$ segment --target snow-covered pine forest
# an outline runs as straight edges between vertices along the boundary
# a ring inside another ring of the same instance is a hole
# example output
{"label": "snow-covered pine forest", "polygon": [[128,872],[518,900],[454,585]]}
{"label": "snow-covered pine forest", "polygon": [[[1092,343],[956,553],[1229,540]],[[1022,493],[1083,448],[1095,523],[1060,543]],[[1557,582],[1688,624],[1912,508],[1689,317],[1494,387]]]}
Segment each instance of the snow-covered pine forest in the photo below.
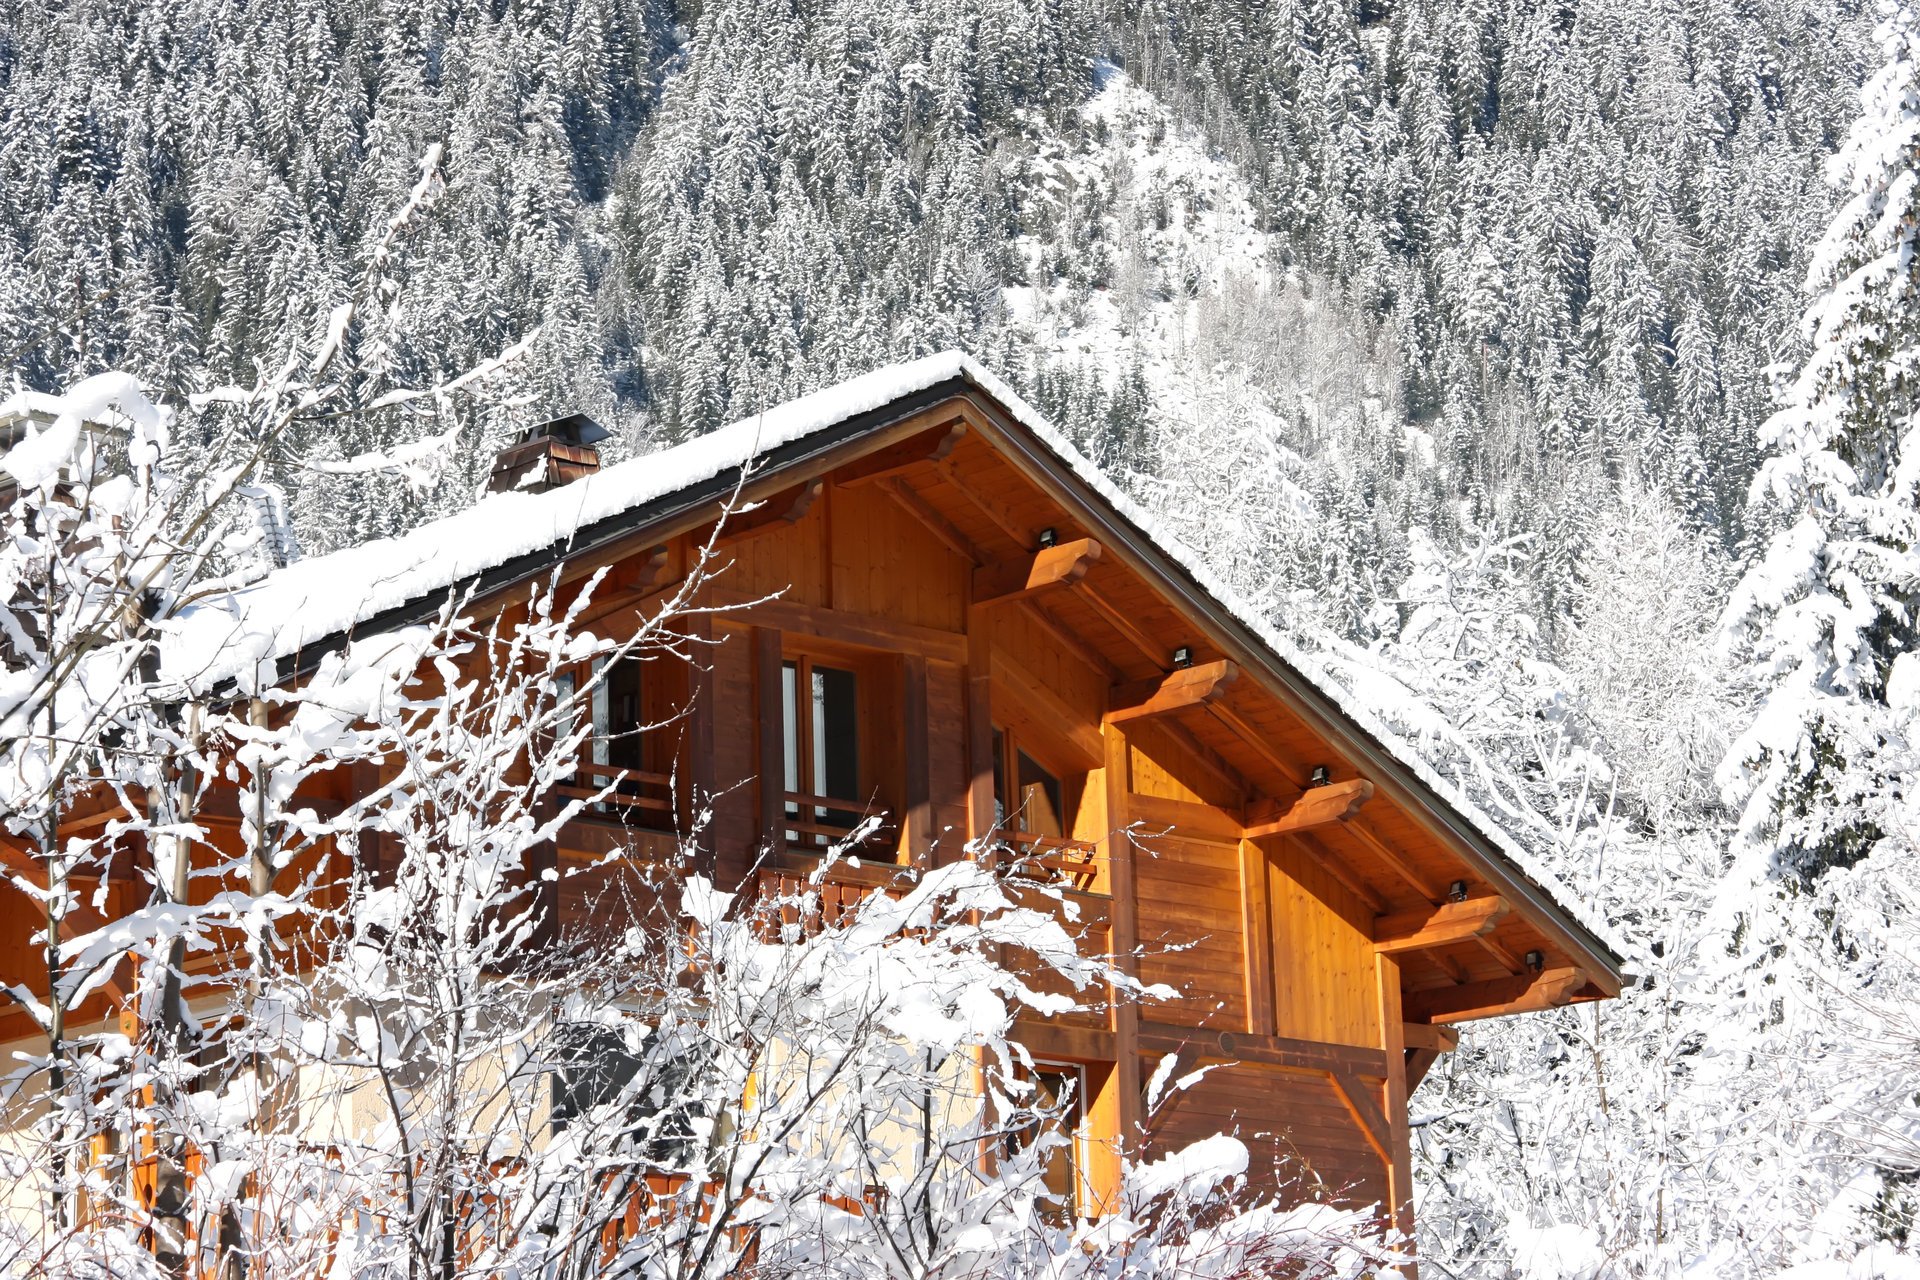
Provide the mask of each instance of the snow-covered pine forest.
{"label": "snow-covered pine forest", "polygon": [[[1920,320],[1920,20],[1852,0],[1219,0],[985,0],[962,7],[888,0],[531,0],[14,3],[0,16],[0,349],[21,388],[54,393],[112,368],[177,409],[174,440],[200,472],[254,445],[270,449],[245,509],[267,515],[214,557],[225,575],[383,535],[467,504],[501,443],[527,422],[579,410],[615,429],[617,450],[638,454],[891,359],[962,345],[1006,376],[1281,627],[1550,863],[1627,940],[1638,982],[1620,1002],[1475,1026],[1414,1098],[1422,1264],[1443,1277],[1908,1276],[1920,1184],[1920,814],[1915,814],[1920,485],[1909,443]],[[320,350],[352,369],[325,413],[267,414],[222,392],[325,366]],[[451,379],[506,354],[482,400],[390,394]]]}

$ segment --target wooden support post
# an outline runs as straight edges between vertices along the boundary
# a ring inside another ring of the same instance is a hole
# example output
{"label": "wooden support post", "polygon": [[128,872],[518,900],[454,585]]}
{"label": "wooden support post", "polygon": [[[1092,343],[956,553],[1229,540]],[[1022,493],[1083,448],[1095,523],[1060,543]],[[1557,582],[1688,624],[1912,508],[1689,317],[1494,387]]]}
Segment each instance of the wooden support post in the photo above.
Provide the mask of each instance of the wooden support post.
{"label": "wooden support post", "polygon": [[1381,916],[1374,921],[1375,948],[1379,953],[1388,954],[1425,950],[1477,938],[1491,931],[1510,912],[1510,903],[1501,896],[1492,895],[1445,903],[1437,907]]}
{"label": "wooden support post", "polygon": [[1245,837],[1255,839],[1273,835],[1303,831],[1349,819],[1371,798],[1375,787],[1365,779],[1353,779],[1308,789],[1290,806],[1275,816],[1260,812],[1250,813]]}
{"label": "wooden support post", "polygon": [[1030,557],[981,568],[974,572],[972,600],[975,606],[1004,603],[1027,598],[1047,590],[1071,585],[1080,581],[1104,553],[1101,545],[1089,537],[1041,549]]}
{"label": "wooden support post", "polygon": [[1276,1031],[1275,987],[1272,924],[1269,908],[1269,864],[1264,850],[1255,842],[1242,839],[1238,843],[1241,867],[1243,925],[1246,977],[1247,1031],[1259,1035],[1273,1035]]}
{"label": "wooden support post", "polygon": [[[968,786],[967,790],[968,840],[977,846],[989,838],[996,824],[995,803],[995,774],[997,766],[993,753],[992,698],[993,655],[990,619],[982,609],[974,608],[968,611],[968,662],[966,670]],[[956,851],[948,851],[947,858],[958,856]]]}
{"label": "wooden support post", "polygon": [[[1130,976],[1137,974],[1138,920],[1138,889],[1128,796],[1131,790],[1129,750],[1123,728],[1109,725],[1103,731],[1103,772],[1107,832],[1104,840],[1112,894],[1111,931],[1113,953],[1122,972]],[[1115,1001],[1113,1017],[1116,1047],[1115,1084],[1118,1091],[1118,1137],[1124,1158],[1139,1158],[1146,1134],[1140,1053],[1140,1015],[1137,1003],[1129,997]]]}
{"label": "wooden support post", "polygon": [[928,662],[923,656],[910,653],[902,659],[902,719],[905,736],[902,754],[904,779],[903,846],[909,865],[923,869],[929,865],[934,836],[933,830],[929,753]]}
{"label": "wooden support post", "polygon": [[695,817],[716,800],[716,693],[713,666],[716,657],[713,614],[695,611],[684,616],[683,626],[689,640],[689,705],[687,737],[687,789],[682,812],[683,831],[696,837],[696,865],[708,876],[716,875],[718,860],[716,836],[711,823],[697,834],[692,830]]}
{"label": "wooden support post", "polygon": [[1408,993],[1405,1001],[1407,1016],[1415,1020],[1454,1022],[1544,1009],[1564,1003],[1566,998],[1589,981],[1587,973],[1576,967],[1561,967],[1530,974]]}
{"label": "wooden support post", "polygon": [[1178,670],[1160,679],[1121,687],[1112,691],[1109,710],[1104,718],[1110,724],[1208,705],[1221,697],[1240,674],[1238,666],[1228,660],[1222,659],[1201,666]]}
{"label": "wooden support post", "polygon": [[1414,1275],[1413,1254],[1413,1189],[1411,1168],[1406,1049],[1400,966],[1392,955],[1376,955],[1379,1016],[1388,1071],[1380,1095],[1388,1127],[1388,1167],[1389,1203],[1392,1224],[1405,1238],[1401,1246],[1408,1261],[1403,1269],[1410,1278]]}
{"label": "wooden support post", "polygon": [[778,852],[785,846],[785,715],[783,649],[782,633],[775,628],[757,627],[752,629],[755,703],[757,726],[757,834],[762,854]]}

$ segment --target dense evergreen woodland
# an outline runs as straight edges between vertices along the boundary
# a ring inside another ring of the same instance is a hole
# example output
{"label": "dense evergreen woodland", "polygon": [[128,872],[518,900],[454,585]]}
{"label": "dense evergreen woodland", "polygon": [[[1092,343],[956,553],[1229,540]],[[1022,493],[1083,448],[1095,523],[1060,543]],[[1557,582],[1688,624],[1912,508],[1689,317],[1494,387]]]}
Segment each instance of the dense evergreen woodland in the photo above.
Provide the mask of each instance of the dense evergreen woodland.
{"label": "dense evergreen woodland", "polygon": [[[1415,1098],[1424,1265],[1445,1276],[1907,1276],[1920,1191],[1920,728],[1914,606],[1920,595],[1920,458],[1911,443],[1920,337],[1920,32],[1909,15],[1851,0],[664,0],[6,0],[0,24],[0,349],[24,386],[48,391],[112,367],[183,405],[213,451],[223,386],[252,386],[319,342],[349,355],[357,413],[314,415],[272,446],[293,529],[308,554],[378,536],[467,502],[510,431],[555,412],[585,410],[640,452],[892,359],[963,345],[999,369],[1337,675],[1469,788],[1614,922],[1640,979],[1619,1003],[1475,1028]],[[524,344],[483,402],[383,402],[390,387],[446,378]],[[418,439],[435,455],[400,478],[353,461]]]}

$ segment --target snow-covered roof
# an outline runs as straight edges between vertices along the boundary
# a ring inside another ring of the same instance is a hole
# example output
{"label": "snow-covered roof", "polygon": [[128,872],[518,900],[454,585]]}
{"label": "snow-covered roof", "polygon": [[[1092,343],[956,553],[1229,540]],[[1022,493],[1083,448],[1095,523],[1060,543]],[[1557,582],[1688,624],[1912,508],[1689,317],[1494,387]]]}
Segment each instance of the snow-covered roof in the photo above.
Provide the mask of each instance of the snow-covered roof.
{"label": "snow-covered roof", "polygon": [[182,613],[163,647],[168,672],[199,688],[223,685],[243,692],[277,682],[281,660],[371,627],[410,604],[442,598],[449,589],[531,555],[550,563],[574,553],[609,520],[750,466],[773,451],[951,382],[969,383],[995,402],[1229,615],[1485,841],[1617,961],[1624,953],[1608,928],[1513,838],[1387,726],[1358,698],[1229,589],[1194,552],[1158,524],[1000,379],[961,351],[951,351],[881,369],[780,405],[664,451],[634,458],[553,490],[489,494],[461,512],[402,534],[292,564],[240,589],[199,602]]}

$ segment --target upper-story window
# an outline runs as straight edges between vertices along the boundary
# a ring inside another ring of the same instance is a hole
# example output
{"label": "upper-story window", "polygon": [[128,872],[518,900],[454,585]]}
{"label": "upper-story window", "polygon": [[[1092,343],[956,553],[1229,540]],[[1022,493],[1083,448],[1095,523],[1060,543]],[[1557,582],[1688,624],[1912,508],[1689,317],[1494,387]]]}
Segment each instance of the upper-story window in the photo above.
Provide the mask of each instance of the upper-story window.
{"label": "upper-story window", "polygon": [[1065,794],[1061,778],[1041,764],[1021,746],[1013,731],[997,727],[994,731],[996,818],[999,824],[1010,830],[1057,838],[1066,836],[1070,828],[1065,807]]}
{"label": "upper-story window", "polygon": [[1072,839],[1087,772],[1069,769],[1033,735],[1018,727],[997,726],[993,729],[995,818],[1003,840],[1015,850],[1026,871],[1057,879],[1081,889],[1090,887],[1097,876],[1092,845]]}
{"label": "upper-story window", "polygon": [[[597,794],[611,784],[614,794],[594,804],[594,811],[637,825],[662,828],[672,825],[671,760],[664,758],[672,748],[662,734],[645,732],[651,723],[647,711],[644,661],[631,656],[611,661],[601,658],[563,670],[555,676],[557,698],[564,705],[586,690],[574,712],[590,716],[591,731],[575,769],[558,790],[563,794]],[[563,725],[563,733],[571,732],[572,725]]]}
{"label": "upper-story window", "polygon": [[791,847],[822,851],[857,827],[874,808],[867,793],[870,768],[863,729],[872,681],[858,665],[800,655],[783,662],[782,683],[784,754],[784,811],[787,822],[786,840]]}

